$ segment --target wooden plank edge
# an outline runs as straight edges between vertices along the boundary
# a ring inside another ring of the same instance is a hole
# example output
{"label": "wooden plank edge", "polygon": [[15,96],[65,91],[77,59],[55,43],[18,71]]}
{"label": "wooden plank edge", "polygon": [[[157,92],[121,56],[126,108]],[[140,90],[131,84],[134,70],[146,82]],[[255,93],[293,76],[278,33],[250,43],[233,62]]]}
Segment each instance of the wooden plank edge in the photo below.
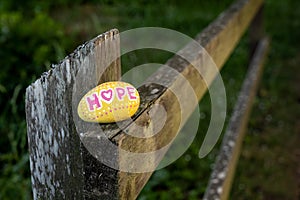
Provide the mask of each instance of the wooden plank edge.
{"label": "wooden plank edge", "polygon": [[229,57],[243,34],[247,29],[253,19],[259,11],[263,4],[263,0],[239,0],[231,5],[227,10],[220,14],[216,20],[215,20],[205,29],[198,35],[196,36],[196,40],[203,46],[212,58],[218,67],[221,68]]}
{"label": "wooden plank edge", "polygon": [[84,180],[81,145],[73,123],[71,103],[74,80],[82,62],[95,48],[100,42],[108,38],[111,38],[118,34],[118,30],[114,29],[104,33],[80,46],[72,53],[63,59],[60,63],[52,65],[50,70],[42,74],[40,78],[26,88],[26,93],[25,102],[27,129],[27,134],[30,157],[30,164],[33,199],[71,199],[76,198],[81,199],[84,194]]}
{"label": "wooden plank edge", "polygon": [[251,109],[256,92],[263,69],[263,65],[268,51],[269,43],[269,38],[263,38],[259,43],[254,54],[248,70],[246,78],[243,84],[242,88],[227,129],[226,130],[219,154],[216,160],[214,168],[210,178],[209,183],[207,188],[203,199],[207,200],[212,199],[227,199],[230,191],[235,169],[241,149],[242,143]]}

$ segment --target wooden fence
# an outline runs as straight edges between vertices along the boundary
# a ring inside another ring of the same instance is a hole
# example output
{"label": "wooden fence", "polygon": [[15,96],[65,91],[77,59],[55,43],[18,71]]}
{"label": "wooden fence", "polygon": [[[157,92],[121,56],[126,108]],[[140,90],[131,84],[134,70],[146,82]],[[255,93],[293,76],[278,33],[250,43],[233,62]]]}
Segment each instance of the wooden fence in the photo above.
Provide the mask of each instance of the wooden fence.
{"label": "wooden fence", "polygon": [[[82,94],[92,86],[89,82],[98,84],[106,81],[119,80],[121,72],[120,59],[120,40],[118,31],[113,29],[80,46],[57,65],[52,65],[52,69],[44,74],[26,89],[26,112],[32,186],[34,199],[136,199],[153,172],[137,173],[124,172],[109,167],[101,163],[89,153],[82,141],[92,144],[95,139],[101,140],[103,136],[120,148],[136,152],[145,152],[161,148],[176,136],[179,119],[185,121],[194,110],[195,105],[185,103],[181,109],[185,111],[183,116],[176,115],[179,108],[178,103],[171,90],[156,84],[145,84],[139,90],[141,97],[141,105],[137,114],[132,121],[142,126],[140,135],[146,135],[151,131],[152,123],[149,112],[154,104],[163,105],[167,113],[172,111],[173,115],[168,115],[165,124],[160,133],[151,138],[143,140],[129,136],[117,124],[100,125],[104,133],[100,138],[95,129],[89,128],[89,124],[82,123],[85,132],[79,134],[74,123],[76,116],[72,107],[74,93]],[[203,46],[210,55],[220,70],[249,26],[250,48],[251,60],[249,66],[249,70],[223,140],[220,153],[217,159],[204,199],[226,199],[229,193],[235,167],[239,154],[252,103],[258,83],[267,49],[269,43],[267,38],[263,38],[262,14],[263,0],[239,0],[223,13],[194,39]],[[184,94],[187,86],[180,81],[179,76],[185,77],[193,88],[199,101],[208,87],[192,65],[178,56],[174,57],[167,61],[167,65],[179,72],[174,74],[169,68],[162,68],[148,79],[154,82],[159,79],[159,82],[163,82],[170,88]],[[191,54],[192,63],[200,65],[201,71],[210,71],[205,66],[205,60],[195,52],[194,46],[188,44],[182,51],[183,54]],[[120,164],[126,161],[127,157],[117,152],[103,152],[111,155],[110,159]],[[127,130],[134,131],[136,127],[130,122],[124,124]],[[115,60],[107,69],[103,69],[111,60]],[[154,157],[153,161],[159,162],[163,157]],[[209,73],[212,81],[216,73]],[[78,77],[79,70],[82,76]],[[76,84],[82,86],[77,88]]]}

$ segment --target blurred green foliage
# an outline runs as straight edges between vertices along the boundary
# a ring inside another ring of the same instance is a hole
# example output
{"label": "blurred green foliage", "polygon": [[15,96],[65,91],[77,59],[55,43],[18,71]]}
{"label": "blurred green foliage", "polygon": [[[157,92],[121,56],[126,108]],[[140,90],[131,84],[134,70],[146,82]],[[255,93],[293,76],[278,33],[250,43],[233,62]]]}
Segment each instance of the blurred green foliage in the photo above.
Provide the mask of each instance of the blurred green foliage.
{"label": "blurred green foliage", "polygon": [[30,199],[31,195],[30,180],[26,132],[26,128],[24,108],[24,98],[25,88],[39,76],[40,74],[48,69],[51,63],[55,63],[65,55],[64,49],[67,48],[68,42],[63,32],[63,27],[52,19],[47,13],[38,11],[37,7],[44,7],[45,5],[40,4],[33,8],[32,7],[38,1],[8,1],[4,0],[0,2],[0,64],[1,68],[0,77],[0,105],[1,109],[0,122],[0,132],[1,136],[0,143],[0,168],[1,172],[0,181],[0,199]]}
{"label": "blurred green foliage", "polygon": [[248,130],[239,162],[237,167],[235,179],[232,188],[231,198],[234,199],[241,197],[244,199],[299,199],[299,173],[296,172],[299,167],[299,157],[296,156],[299,151],[299,145],[300,93],[299,88],[300,82],[300,43],[299,39],[300,33],[300,2],[295,0],[277,1],[267,0],[265,4],[265,24],[266,30],[272,41],[268,59],[265,68],[262,80],[249,122]]}

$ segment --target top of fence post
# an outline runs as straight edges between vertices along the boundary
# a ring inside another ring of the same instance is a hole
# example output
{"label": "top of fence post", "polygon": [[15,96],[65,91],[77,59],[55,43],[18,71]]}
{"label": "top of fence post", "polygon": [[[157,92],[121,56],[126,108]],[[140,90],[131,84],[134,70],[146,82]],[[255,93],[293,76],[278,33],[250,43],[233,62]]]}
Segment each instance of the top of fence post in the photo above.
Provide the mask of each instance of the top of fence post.
{"label": "top of fence post", "polygon": [[[43,74],[42,77],[29,86],[26,91],[26,115],[28,140],[29,144],[31,176],[34,199],[81,199],[101,197],[111,199],[117,195],[112,183],[107,184],[99,179],[116,182],[115,171],[103,165],[90,155],[81,143],[73,122],[72,109],[72,96],[74,91],[80,92],[84,92],[86,85],[97,84],[102,82],[120,79],[120,60],[119,35],[118,30],[113,29],[78,47],[72,54],[68,56],[60,63],[52,66],[51,70]],[[82,84],[82,87],[74,88],[75,81],[79,86],[81,82],[90,84]],[[113,60],[113,63],[107,63],[107,60]],[[109,171],[109,173],[103,173],[103,171]]]}

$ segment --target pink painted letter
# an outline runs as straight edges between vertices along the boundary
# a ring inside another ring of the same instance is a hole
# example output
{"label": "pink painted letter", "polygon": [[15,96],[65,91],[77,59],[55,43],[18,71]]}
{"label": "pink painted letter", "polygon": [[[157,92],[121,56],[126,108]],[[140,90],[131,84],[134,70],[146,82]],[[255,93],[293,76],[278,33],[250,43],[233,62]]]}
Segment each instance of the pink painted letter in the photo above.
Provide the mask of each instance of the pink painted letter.
{"label": "pink painted letter", "polygon": [[96,106],[96,108],[101,108],[101,105],[99,100],[97,94],[93,93],[95,94],[93,94],[90,96],[86,98],[87,103],[89,107],[89,110],[92,111],[94,110],[94,106]]}
{"label": "pink painted letter", "polygon": [[135,93],[134,89],[135,90],[133,87],[126,87],[128,92],[129,98],[131,100],[138,98],[134,95]]}
{"label": "pink painted letter", "polygon": [[117,87],[116,90],[117,96],[119,100],[122,100],[125,94],[125,90],[126,89],[122,88]]}

